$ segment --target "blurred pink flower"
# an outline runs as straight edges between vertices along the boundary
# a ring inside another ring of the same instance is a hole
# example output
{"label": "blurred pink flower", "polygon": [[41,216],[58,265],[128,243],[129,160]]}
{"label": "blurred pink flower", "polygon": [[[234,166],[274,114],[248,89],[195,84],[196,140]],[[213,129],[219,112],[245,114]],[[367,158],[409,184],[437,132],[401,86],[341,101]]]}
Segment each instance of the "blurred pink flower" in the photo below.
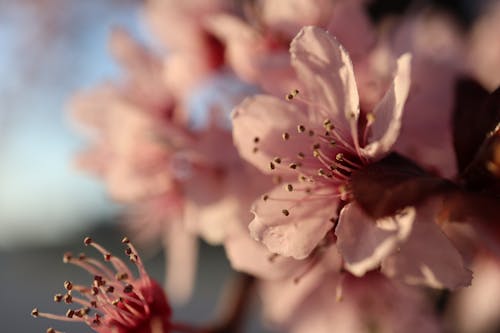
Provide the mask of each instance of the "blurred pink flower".
{"label": "blurred pink flower", "polygon": [[[268,321],[280,327],[285,327],[287,332],[297,333],[306,332],[324,333],[331,332],[347,333],[354,332],[365,333],[372,332],[442,332],[439,322],[432,310],[432,306],[419,289],[407,286],[391,280],[378,273],[373,272],[361,278],[357,278],[345,273],[339,274],[324,274],[317,283],[310,286],[297,284],[290,281],[270,282],[263,290],[262,296]],[[301,301],[297,303],[295,298],[298,289],[302,289]],[[288,314],[283,317],[280,309],[287,308]],[[283,304],[289,305],[284,308]]]}
{"label": "blurred pink flower", "polygon": [[499,308],[491,305],[496,303],[500,296],[500,263],[497,258],[492,257],[485,253],[481,253],[476,258],[473,266],[474,276],[472,284],[469,288],[461,290],[452,297],[450,309],[448,318],[452,326],[453,331],[463,333],[492,332],[496,329],[498,329],[500,314]]}
{"label": "blurred pink flower", "polygon": [[180,1],[170,0],[154,0],[146,2],[145,9],[146,20],[155,34],[163,44],[168,55],[165,59],[165,65],[163,73],[166,84],[172,93],[181,101],[187,96],[193,88],[224,64],[224,46],[207,27],[205,22],[212,16],[224,12],[229,12],[232,8],[230,1],[220,0],[201,1],[197,0]]}
{"label": "blurred pink flower", "polygon": [[368,49],[374,43],[374,36],[367,18],[362,9],[361,1],[339,1],[317,0],[312,1],[296,0],[283,1],[277,0],[258,1],[248,8],[246,19],[227,14],[214,15],[208,22],[211,29],[226,45],[226,55],[227,61],[239,77],[248,82],[257,84],[266,91],[277,95],[281,95],[290,90],[297,87],[295,73],[291,65],[288,51],[290,42],[304,25],[313,25],[327,28],[355,57],[364,56]]}
{"label": "blurred pink flower", "polygon": [[468,69],[479,81],[483,85],[491,92],[500,86],[500,43],[497,41],[500,34],[500,3],[497,1],[492,1],[486,5],[482,14],[475,22],[467,39],[467,58],[466,60]]}
{"label": "blurred pink flower", "polygon": [[372,113],[360,114],[359,99],[351,62],[345,50],[327,32],[315,27],[307,27],[302,29],[291,45],[292,64],[305,88],[305,93],[293,91],[287,98],[299,100],[304,108],[270,96],[261,95],[249,98],[237,107],[233,115],[234,139],[241,155],[265,173],[272,173],[285,182],[254,203],[253,211],[256,216],[249,226],[253,237],[265,244],[271,252],[300,259],[306,258],[333,226],[338,216],[338,212],[350,197],[349,178],[352,172],[381,157],[389,152],[398,135],[403,106],[409,87],[409,74],[410,58],[407,54],[398,61],[398,72],[391,87]]}
{"label": "blurred pink flower", "polygon": [[[79,157],[81,166],[103,178],[113,198],[129,206],[130,218],[129,228],[136,234],[140,243],[145,244],[160,238],[168,249],[168,265],[176,265],[176,269],[169,269],[169,290],[172,300],[185,299],[190,293],[196,257],[196,236],[199,235],[212,244],[222,243],[230,226],[250,220],[249,201],[245,196],[252,186],[247,186],[250,179],[257,186],[256,180],[245,176],[253,172],[241,160],[231,141],[231,133],[224,125],[224,111],[217,101],[204,107],[206,121],[200,128],[192,126],[184,104],[178,101],[170,92],[160,74],[163,64],[124,32],[116,31],[113,36],[111,45],[115,54],[126,66],[126,81],[121,84],[109,84],[76,96],[71,104],[75,117],[93,135],[94,145]],[[247,185],[241,185],[241,180],[245,180]]]}

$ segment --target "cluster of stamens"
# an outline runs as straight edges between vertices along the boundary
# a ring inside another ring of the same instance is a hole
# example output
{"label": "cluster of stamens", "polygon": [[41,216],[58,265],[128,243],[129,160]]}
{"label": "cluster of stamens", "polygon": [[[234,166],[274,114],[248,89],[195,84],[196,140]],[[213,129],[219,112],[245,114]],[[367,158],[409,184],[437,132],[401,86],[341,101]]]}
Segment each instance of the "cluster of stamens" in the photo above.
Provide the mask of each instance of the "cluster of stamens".
{"label": "cluster of stamens", "polygon": [[[269,170],[278,173],[283,173],[283,167],[295,172],[300,182],[304,183],[304,186],[298,187],[291,184],[283,184],[287,192],[300,191],[305,192],[304,199],[311,200],[329,195],[345,200],[350,198],[349,180],[353,171],[362,167],[363,163],[349,138],[343,130],[336,127],[331,119],[325,117],[316,128],[309,128],[304,124],[297,124],[296,131],[286,131],[281,134],[281,144],[293,144],[298,140],[308,142],[310,149],[296,152],[294,156],[276,156],[269,163]],[[296,99],[304,103],[310,104],[312,103],[298,97],[299,92],[296,88],[286,96],[286,100],[291,101]],[[253,153],[259,152],[260,137],[253,137],[252,141],[254,145]],[[290,216],[292,207],[286,207],[280,212],[285,216]],[[262,197],[265,201],[276,199],[266,195]],[[319,116],[329,114],[318,111]],[[278,176],[278,183],[281,183],[282,177]]]}
{"label": "cluster of stamens", "polygon": [[[143,319],[148,317],[150,310],[149,305],[141,289],[152,283],[134,247],[126,236],[121,242],[126,245],[125,253],[138,269],[140,277],[135,280],[127,265],[120,259],[116,257],[87,236],[84,240],[84,245],[94,247],[103,255],[104,261],[110,263],[113,269],[99,261],[82,254],[75,256],[68,252],[63,255],[63,263],[70,263],[83,268],[94,276],[91,286],[78,285],[68,281],[64,282],[65,294],[55,294],[53,300],[58,303],[77,304],[81,307],[68,309],[64,315],[58,315],[40,312],[36,307],[31,313],[33,317],[42,317],[62,321],[83,322],[92,327],[134,327]],[[55,329],[49,328],[46,333],[59,333]],[[76,291],[80,296],[75,295]],[[141,288],[139,286],[139,279]]]}

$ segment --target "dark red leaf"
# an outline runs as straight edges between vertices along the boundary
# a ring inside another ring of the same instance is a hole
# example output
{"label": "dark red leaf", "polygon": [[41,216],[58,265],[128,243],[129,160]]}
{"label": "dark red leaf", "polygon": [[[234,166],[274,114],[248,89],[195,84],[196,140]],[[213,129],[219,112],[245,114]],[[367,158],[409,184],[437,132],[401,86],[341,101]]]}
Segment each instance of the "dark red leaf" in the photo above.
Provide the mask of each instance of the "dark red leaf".
{"label": "dark red leaf", "polygon": [[471,79],[464,78],[459,80],[456,85],[454,110],[453,119],[453,135],[455,152],[460,174],[462,174],[465,170],[473,161],[483,143],[498,124],[500,120],[500,88],[491,94],[478,83]]}

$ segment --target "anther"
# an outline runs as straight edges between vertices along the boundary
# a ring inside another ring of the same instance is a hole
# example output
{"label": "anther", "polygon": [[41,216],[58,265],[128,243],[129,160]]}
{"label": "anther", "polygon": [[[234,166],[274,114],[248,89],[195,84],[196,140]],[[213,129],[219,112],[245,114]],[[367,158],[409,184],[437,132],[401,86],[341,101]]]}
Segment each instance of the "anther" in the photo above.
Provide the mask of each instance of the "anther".
{"label": "anther", "polygon": [[335,146],[337,142],[336,141],[332,139],[332,140],[329,141],[329,143],[331,146]]}
{"label": "anther", "polygon": [[297,164],[295,163],[290,163],[289,166],[289,168],[294,169],[296,169],[297,168]]}
{"label": "anther", "polygon": [[271,170],[274,170],[275,168],[275,166],[273,162],[270,162],[269,165]]}
{"label": "anther", "polygon": [[138,256],[134,254],[129,256],[129,260],[133,263],[137,263],[138,260]]}
{"label": "anther", "polygon": [[120,299],[116,299],[112,301],[112,305],[115,306],[117,306],[120,301]]}
{"label": "anther", "polygon": [[90,304],[93,308],[97,308],[98,307],[97,302],[98,301],[93,300],[89,302],[91,303]]}
{"label": "anther", "polygon": [[129,244],[130,242],[129,238],[128,237],[124,237],[121,242],[123,244]]}
{"label": "anther", "polygon": [[343,153],[337,153],[335,157],[336,160],[340,162],[343,161],[344,157]]}
{"label": "anther", "polygon": [[132,250],[129,246],[127,249],[126,247],[125,254],[129,256],[132,254]]}
{"label": "anther", "polygon": [[69,309],[66,313],[66,317],[71,318],[74,316],[75,312],[74,310]]}
{"label": "anther", "polygon": [[89,237],[85,237],[84,240],[84,244],[87,246],[91,244],[92,243],[92,239]]}
{"label": "anther", "polygon": [[69,294],[65,294],[64,297],[64,302],[67,304],[71,304],[72,302],[72,296],[68,293]]}
{"label": "anther", "polygon": [[258,147],[254,147],[252,151],[253,153],[257,153],[258,151]]}
{"label": "anther", "polygon": [[38,317],[39,313],[38,309],[36,308],[35,308],[31,311],[31,315],[36,318]]}
{"label": "anther", "polygon": [[123,290],[124,293],[131,293],[133,290],[133,286],[130,284],[129,284],[125,286]]}
{"label": "anther", "polygon": [[69,263],[71,261],[72,257],[72,253],[70,252],[66,252],[63,256],[63,263]]}
{"label": "anther", "polygon": [[71,282],[69,281],[65,281],[64,284],[64,288],[69,291],[70,290],[74,287],[73,286]]}
{"label": "anther", "polygon": [[92,287],[91,290],[91,294],[94,296],[99,294],[99,288],[96,287]]}
{"label": "anther", "polygon": [[108,286],[106,290],[107,293],[113,293],[114,291],[114,287],[112,286]]}
{"label": "anther", "polygon": [[110,261],[112,256],[110,253],[107,253],[103,255],[105,261]]}
{"label": "anther", "polygon": [[63,295],[61,294],[55,294],[53,298],[54,302],[58,302],[57,303],[61,302],[61,301],[63,297]]}
{"label": "anther", "polygon": [[270,198],[269,197],[266,193],[265,195],[263,195],[262,199],[264,200],[262,201],[266,201]]}
{"label": "anther", "polygon": [[289,133],[288,132],[284,132],[282,135],[283,140],[285,140],[285,141],[289,139],[290,137]]}
{"label": "anther", "polygon": [[126,273],[117,273],[115,276],[116,280],[120,281],[128,279],[128,274]]}
{"label": "anther", "polygon": [[287,209],[283,209],[282,212],[283,215],[285,216],[289,216],[290,214],[290,213]]}
{"label": "anther", "polygon": [[315,143],[313,146],[313,149],[319,149],[320,148],[320,144],[319,143]]}
{"label": "anther", "polygon": [[328,131],[332,131],[335,127],[334,126],[329,119],[326,119],[323,123],[324,128]]}
{"label": "anther", "polygon": [[325,172],[321,167],[318,171],[318,175],[320,176],[324,176],[325,174]]}
{"label": "anther", "polygon": [[254,143],[258,143],[260,140],[260,138],[258,137],[254,137],[253,141]]}
{"label": "anther", "polygon": [[290,101],[291,100],[298,95],[299,91],[300,90],[295,89],[293,90],[285,96],[286,100]]}
{"label": "anther", "polygon": [[288,190],[286,191],[292,192],[293,191],[293,187],[292,184],[287,184],[286,189]]}
{"label": "anther", "polygon": [[375,120],[375,115],[371,112],[366,114],[367,124],[369,125],[373,124],[373,123]]}
{"label": "anther", "polygon": [[302,133],[305,132],[306,129],[304,125],[301,124],[297,126],[297,129],[298,133]]}
{"label": "anther", "polygon": [[303,152],[299,152],[297,155],[298,157],[302,159],[305,158],[305,154]]}
{"label": "anther", "polygon": [[318,157],[320,156],[319,150],[318,149],[314,149],[313,152],[313,156],[317,158]]}
{"label": "anther", "polygon": [[46,331],[46,333],[56,333],[56,332],[54,328],[48,328]]}
{"label": "anther", "polygon": [[281,162],[281,158],[279,157],[275,157],[273,160],[275,163],[280,164]]}

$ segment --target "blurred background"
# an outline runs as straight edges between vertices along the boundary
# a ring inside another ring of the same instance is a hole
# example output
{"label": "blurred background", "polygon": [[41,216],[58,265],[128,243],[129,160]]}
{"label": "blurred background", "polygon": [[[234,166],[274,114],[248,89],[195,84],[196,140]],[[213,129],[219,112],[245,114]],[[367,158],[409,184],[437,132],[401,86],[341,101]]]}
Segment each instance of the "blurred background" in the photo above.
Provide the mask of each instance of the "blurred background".
{"label": "blurred background", "polygon": [[[149,34],[141,19],[141,2],[137,0],[0,0],[0,279],[0,320],[3,332],[43,332],[51,323],[42,319],[34,320],[29,314],[34,305],[48,312],[62,313],[65,308],[52,302],[52,294],[61,291],[63,280],[83,280],[77,268],[62,264],[62,255],[67,249],[79,253],[83,249],[82,238],[88,234],[108,247],[119,252],[122,233],[116,231],[122,208],[108,200],[102,183],[75,169],[72,163],[75,153],[85,145],[81,136],[73,129],[66,111],[66,102],[74,92],[117,76],[119,69],[109,54],[107,46],[110,28],[117,25],[127,28],[137,38],[149,43]],[[215,303],[223,285],[232,275],[222,249],[203,245],[200,252],[203,256],[199,269],[194,301],[176,310],[175,318],[203,322],[213,317]],[[467,27],[478,12],[482,1],[434,1],[440,6],[454,12]],[[402,1],[375,1],[368,8],[374,21],[387,13],[402,11],[416,2]],[[146,264],[152,276],[163,282],[164,261],[161,254],[148,257]],[[70,332],[90,332],[84,325],[61,325],[60,329]],[[249,331],[262,332],[262,328],[250,322]]]}

